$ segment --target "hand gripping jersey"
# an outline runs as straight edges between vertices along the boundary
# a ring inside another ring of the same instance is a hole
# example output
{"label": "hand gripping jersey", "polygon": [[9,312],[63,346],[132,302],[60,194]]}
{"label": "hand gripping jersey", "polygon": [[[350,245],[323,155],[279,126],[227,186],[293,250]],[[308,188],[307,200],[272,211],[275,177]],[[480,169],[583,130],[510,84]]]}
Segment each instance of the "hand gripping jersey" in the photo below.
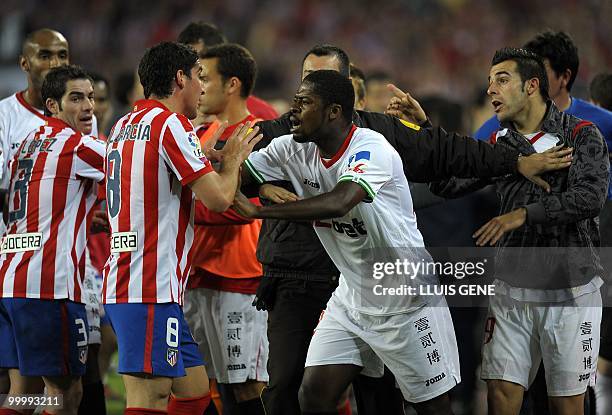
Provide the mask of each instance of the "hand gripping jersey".
{"label": "hand gripping jersey", "polygon": [[103,300],[105,304],[122,303],[165,303],[174,302],[181,304],[191,265],[193,230],[193,209],[194,195],[187,185],[213,169],[203,154],[197,137],[189,120],[182,115],[171,112],[160,102],[152,100],[142,100],[137,102],[133,110],[118,121],[111,131],[107,145],[106,164],[107,207],[111,226],[111,255],[104,269]]}
{"label": "hand gripping jersey", "polygon": [[[391,296],[374,294],[381,289],[373,289],[378,280],[382,286],[390,281],[374,279],[373,270],[376,262],[403,259],[419,262],[423,259],[416,256],[428,255],[423,248],[423,241],[417,225],[408,184],[403,172],[402,162],[398,154],[382,135],[371,130],[353,126],[338,153],[328,160],[321,158],[319,150],[314,143],[301,144],[294,141],[291,135],[282,136],[275,139],[265,148],[250,155],[246,163],[248,169],[258,181],[290,180],[299,196],[306,198],[329,192],[340,182],[351,181],[363,187],[367,194],[366,199],[353,208],[343,217],[314,222],[315,230],[325,249],[341,272],[340,284],[334,294],[348,307],[369,314],[383,315],[405,312],[425,304],[423,297],[406,295]],[[399,278],[393,285],[411,284],[409,278],[397,275],[388,278]],[[435,283],[438,279],[434,276],[425,282]]]}
{"label": "hand gripping jersey", "polygon": [[90,220],[90,212],[96,200],[96,182],[103,180],[104,143],[74,131],[69,125],[58,119],[46,117],[46,124],[31,132],[18,148],[9,166],[10,176],[5,178],[8,184],[9,200],[8,224],[0,249],[0,298],[69,299],[81,303],[82,283],[84,275],[86,238]]}

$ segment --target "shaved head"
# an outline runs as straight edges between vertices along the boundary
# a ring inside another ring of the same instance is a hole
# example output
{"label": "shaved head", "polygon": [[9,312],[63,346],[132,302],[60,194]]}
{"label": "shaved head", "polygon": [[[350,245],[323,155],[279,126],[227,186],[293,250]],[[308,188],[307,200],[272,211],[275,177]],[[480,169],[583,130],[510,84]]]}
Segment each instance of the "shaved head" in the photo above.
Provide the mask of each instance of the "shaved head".
{"label": "shaved head", "polygon": [[22,54],[25,55],[31,54],[33,50],[42,45],[60,44],[64,45],[67,50],[68,46],[68,43],[65,37],[59,32],[48,28],[44,28],[35,31],[27,35],[23,43],[22,48]]}
{"label": "shaved head", "polygon": [[39,95],[42,84],[47,72],[53,68],[69,64],[69,54],[68,43],[66,39],[60,32],[47,28],[43,28],[30,33],[25,39],[22,48],[22,53],[20,57],[20,66],[23,71],[27,73],[29,86],[33,88],[32,93]]}

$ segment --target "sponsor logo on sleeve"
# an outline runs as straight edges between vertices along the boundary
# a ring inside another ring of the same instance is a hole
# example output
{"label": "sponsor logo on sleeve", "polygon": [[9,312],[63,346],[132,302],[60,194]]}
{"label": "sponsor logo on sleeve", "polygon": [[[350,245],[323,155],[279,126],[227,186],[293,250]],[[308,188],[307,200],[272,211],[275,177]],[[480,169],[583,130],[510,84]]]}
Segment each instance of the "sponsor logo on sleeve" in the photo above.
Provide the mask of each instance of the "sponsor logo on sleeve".
{"label": "sponsor logo on sleeve", "polygon": [[188,135],[188,140],[193,152],[193,153],[196,157],[201,159],[204,158],[204,154],[201,148],[200,142],[198,137],[197,136],[194,132],[190,132]]}
{"label": "sponsor logo on sleeve", "polygon": [[371,153],[368,151],[359,151],[349,157],[348,166],[348,171],[352,171],[356,173],[360,174],[365,172],[367,166],[365,162],[370,160]]}

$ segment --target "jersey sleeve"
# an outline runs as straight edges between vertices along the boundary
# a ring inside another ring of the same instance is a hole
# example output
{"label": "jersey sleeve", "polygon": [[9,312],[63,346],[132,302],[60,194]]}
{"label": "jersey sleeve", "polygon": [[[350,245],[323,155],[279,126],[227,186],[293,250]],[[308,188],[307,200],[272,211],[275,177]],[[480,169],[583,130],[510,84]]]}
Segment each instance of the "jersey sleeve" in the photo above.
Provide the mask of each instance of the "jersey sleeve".
{"label": "jersey sleeve", "polygon": [[290,180],[283,168],[290,156],[290,146],[292,138],[289,134],[272,140],[270,144],[266,147],[250,154],[248,158],[245,162],[245,166],[254,178],[260,183],[275,180]]}
{"label": "jersey sleeve", "polygon": [[95,180],[96,182],[100,182],[104,180],[104,169],[105,143],[91,136],[83,136],[80,142],[75,148],[75,174],[81,177]]}
{"label": "jersey sleeve", "polygon": [[190,122],[185,118],[183,119],[173,113],[167,120],[161,135],[160,152],[161,156],[178,178],[182,185],[187,185],[203,175],[213,171],[212,166],[201,149],[200,142]]}
{"label": "jersey sleeve", "polygon": [[8,170],[9,158],[9,145],[8,129],[4,122],[5,117],[3,113],[0,113],[0,189],[7,189],[7,184],[5,178],[9,174]]}
{"label": "jersey sleeve", "polygon": [[348,162],[340,171],[340,176],[337,182],[351,181],[360,185],[366,191],[367,197],[363,200],[366,202],[372,202],[381,187],[391,179],[393,170],[392,150],[387,146],[382,146],[381,143],[367,140],[360,140],[359,144],[349,149],[349,155]]}

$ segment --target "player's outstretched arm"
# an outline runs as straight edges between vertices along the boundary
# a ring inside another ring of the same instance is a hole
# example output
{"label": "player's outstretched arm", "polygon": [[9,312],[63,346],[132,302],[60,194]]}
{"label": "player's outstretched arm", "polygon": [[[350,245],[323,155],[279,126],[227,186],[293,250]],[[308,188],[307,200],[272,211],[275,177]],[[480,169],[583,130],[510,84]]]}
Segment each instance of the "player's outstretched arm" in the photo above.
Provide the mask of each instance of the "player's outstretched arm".
{"label": "player's outstretched arm", "polygon": [[204,175],[194,181],[190,186],[198,199],[203,202],[206,207],[215,212],[223,212],[231,206],[234,196],[239,185],[240,166],[252,151],[254,146],[261,140],[262,136],[257,134],[259,129],[257,127],[251,128],[252,123],[248,122],[238,127],[227,141],[220,155],[221,165],[219,172],[213,172]]}
{"label": "player's outstretched arm", "polygon": [[[422,128],[417,131],[401,125],[398,120],[394,133],[394,140],[390,140],[402,158],[406,177],[413,182],[434,182],[448,179],[453,176],[464,178],[480,177],[489,178],[518,173],[547,190],[550,186],[537,176],[547,171],[567,168],[571,163],[571,149],[562,149],[557,147],[546,153],[538,153],[525,157],[519,157],[518,151],[499,145],[494,145],[468,137],[446,132],[443,128]],[[414,99],[394,86],[391,86],[395,96],[388,108],[387,114],[398,116],[410,116],[421,111],[420,107]]]}
{"label": "player's outstretched arm", "polygon": [[247,217],[264,219],[269,218],[277,219],[300,220],[317,220],[334,218],[343,216],[348,213],[351,209],[367,197],[366,191],[359,185],[353,182],[347,181],[338,183],[332,191],[318,196],[293,202],[288,202],[281,204],[266,206],[257,206],[253,204],[242,194],[238,194],[234,201],[233,208],[242,216]]}
{"label": "player's outstretched arm", "polygon": [[389,102],[385,113],[415,124],[420,125],[427,121],[427,116],[419,102],[412,97],[409,93],[403,91],[393,84],[388,84],[387,87],[394,95]]}

